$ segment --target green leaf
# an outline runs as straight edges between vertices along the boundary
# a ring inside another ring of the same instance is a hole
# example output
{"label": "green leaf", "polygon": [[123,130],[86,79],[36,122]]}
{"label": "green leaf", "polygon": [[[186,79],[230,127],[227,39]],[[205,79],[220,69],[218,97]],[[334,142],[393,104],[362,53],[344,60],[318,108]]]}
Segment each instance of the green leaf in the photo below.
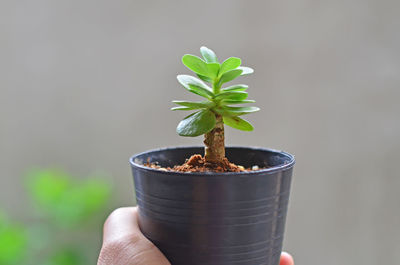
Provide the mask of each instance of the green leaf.
{"label": "green leaf", "polygon": [[176,130],[179,135],[184,136],[188,136],[193,137],[201,135],[206,133],[210,131],[215,127],[216,119],[215,114],[209,110],[201,110],[190,115],[184,118],[178,125]]}
{"label": "green leaf", "polygon": [[173,103],[186,107],[188,107],[196,109],[203,108],[208,108],[213,107],[214,103],[209,101],[196,102],[186,101],[182,101],[174,100]]}
{"label": "green leaf", "polygon": [[201,75],[208,76],[209,76],[209,71],[206,62],[205,62],[200,58],[196,56],[190,54],[186,54],[182,57],[182,61],[184,65],[194,72]]}
{"label": "green leaf", "polygon": [[237,100],[225,99],[221,101],[221,104],[224,105],[230,105],[239,104],[254,103],[257,101],[253,100]]}
{"label": "green leaf", "polygon": [[210,77],[212,79],[216,78],[218,75],[220,69],[220,65],[217,63],[207,63],[208,73],[208,77]]}
{"label": "green leaf", "polygon": [[214,81],[210,78],[206,76],[201,76],[203,75],[196,74],[200,79],[206,82],[211,83]]}
{"label": "green leaf", "polygon": [[201,96],[207,98],[211,98],[215,95],[211,92],[211,88],[210,88],[200,80],[194,77],[187,75],[178,75],[177,78],[179,82],[180,83],[189,91],[193,93]]}
{"label": "green leaf", "polygon": [[216,54],[210,49],[204,46],[203,45],[200,49],[200,53],[201,53],[204,59],[207,63],[218,63],[218,60]]}
{"label": "green leaf", "polygon": [[237,68],[243,71],[241,74],[242,75],[247,75],[253,73],[254,71],[253,69],[249,67],[246,67],[242,66],[244,67],[239,67]]}
{"label": "green leaf", "polygon": [[221,64],[220,72],[219,74],[220,76],[229,71],[235,69],[239,67],[241,63],[241,59],[236,57],[231,57],[227,59]]}
{"label": "green leaf", "polygon": [[0,220],[0,264],[5,265],[19,264],[23,264],[22,260],[25,256],[27,251],[28,239],[26,232],[23,227],[21,227],[18,225],[6,222],[5,220]]}
{"label": "green leaf", "polygon": [[195,108],[187,107],[180,106],[178,107],[173,107],[169,110],[175,111],[176,110],[185,110],[183,111],[190,110],[194,110],[199,108]]}
{"label": "green leaf", "polygon": [[232,100],[243,100],[247,98],[248,94],[247,92],[241,91],[225,91],[227,92],[222,92],[216,95],[215,98],[215,99]]}
{"label": "green leaf", "polygon": [[235,117],[223,116],[223,123],[233,128],[245,131],[251,131],[254,129],[252,125],[247,121],[239,117]]}
{"label": "green leaf", "polygon": [[247,87],[249,86],[242,84],[237,84],[239,85],[235,85],[227,87],[222,89],[222,91],[244,91],[249,88]]}
{"label": "green leaf", "polygon": [[242,70],[238,69],[233,69],[235,70],[231,70],[225,73],[221,76],[220,81],[219,81],[221,85],[224,83],[228,82],[236,78],[242,74]]}
{"label": "green leaf", "polygon": [[43,170],[32,173],[29,182],[29,187],[33,200],[39,208],[41,212],[45,213],[57,225],[63,227],[72,226],[78,224],[92,216],[105,205],[109,197],[111,190],[109,183],[99,179],[94,180],[76,181],[72,177],[61,171],[51,170]]}
{"label": "green leaf", "polygon": [[217,107],[219,108],[213,108],[213,111],[218,114],[224,116],[236,116],[230,113],[222,107]]}
{"label": "green leaf", "polygon": [[227,111],[230,115],[234,116],[238,116],[251,113],[254,112],[256,112],[260,110],[258,107],[252,107],[254,106],[246,107],[236,107],[224,106],[223,109]]}
{"label": "green leaf", "polygon": [[49,170],[45,170],[33,171],[30,173],[29,186],[30,191],[32,195],[33,199],[37,204],[42,205],[47,208],[47,207],[51,208],[56,207],[58,203],[71,186],[71,181],[66,173],[62,171],[58,170]]}
{"label": "green leaf", "polygon": [[106,205],[111,193],[111,189],[109,183],[101,180],[95,179],[88,179],[85,181],[80,183],[76,183],[76,189],[78,189],[82,199],[81,202],[85,207],[84,216],[88,217],[97,211],[101,210],[104,205]]}

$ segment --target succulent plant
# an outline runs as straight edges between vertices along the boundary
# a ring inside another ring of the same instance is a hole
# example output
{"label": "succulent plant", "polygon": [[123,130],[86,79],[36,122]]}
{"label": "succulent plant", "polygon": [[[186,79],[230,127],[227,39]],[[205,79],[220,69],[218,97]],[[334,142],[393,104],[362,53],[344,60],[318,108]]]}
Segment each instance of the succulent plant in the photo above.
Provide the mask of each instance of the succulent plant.
{"label": "succulent plant", "polygon": [[259,108],[252,106],[234,106],[237,105],[256,102],[253,100],[248,100],[247,85],[240,84],[222,87],[225,83],[230,82],[240,76],[254,73],[252,68],[241,66],[241,59],[236,57],[230,57],[221,63],[219,63],[217,56],[211,49],[203,46],[199,49],[203,58],[190,54],[186,54],[181,58],[184,65],[196,74],[198,78],[188,75],[178,75],[177,78],[180,84],[190,92],[205,98],[205,100],[196,102],[188,101],[172,101],[179,107],[174,107],[170,110],[175,110],[194,111],[193,113],[185,117],[178,125],[176,130],[179,135],[193,137],[205,134],[205,161],[215,163],[221,162],[225,156],[224,131],[224,124],[239,130],[248,131],[252,131],[253,127],[249,122],[241,118],[240,116],[258,111]]}

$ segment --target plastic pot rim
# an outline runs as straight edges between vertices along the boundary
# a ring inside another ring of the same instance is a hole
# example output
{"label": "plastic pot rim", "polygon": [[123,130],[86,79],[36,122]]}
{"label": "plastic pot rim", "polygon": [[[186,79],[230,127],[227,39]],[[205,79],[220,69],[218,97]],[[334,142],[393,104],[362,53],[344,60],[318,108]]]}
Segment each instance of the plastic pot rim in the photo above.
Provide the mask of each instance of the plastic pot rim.
{"label": "plastic pot rim", "polygon": [[205,175],[210,176],[227,176],[231,175],[238,176],[244,176],[273,173],[277,171],[282,171],[287,170],[293,167],[295,163],[295,157],[291,154],[284,151],[268,148],[253,146],[248,147],[246,146],[226,146],[226,149],[241,149],[249,151],[253,150],[256,151],[262,151],[286,156],[289,160],[289,162],[280,165],[258,170],[254,171],[232,172],[214,172],[210,171],[206,172],[188,172],[166,171],[158,169],[148,167],[135,161],[138,157],[155,152],[170,151],[177,149],[184,149],[201,148],[205,148],[202,146],[175,146],[171,147],[166,147],[153,149],[139,153],[130,157],[129,161],[132,166],[145,171],[151,171],[163,174],[170,175],[189,175],[195,177],[197,176],[200,177]]}

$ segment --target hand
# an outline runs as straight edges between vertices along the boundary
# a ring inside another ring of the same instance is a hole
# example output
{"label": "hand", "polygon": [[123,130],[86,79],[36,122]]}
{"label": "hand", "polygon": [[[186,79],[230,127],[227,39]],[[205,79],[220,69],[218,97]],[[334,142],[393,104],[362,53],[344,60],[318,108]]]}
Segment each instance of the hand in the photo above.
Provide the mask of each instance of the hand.
{"label": "hand", "polygon": [[[109,216],[104,225],[103,240],[103,244],[98,261],[97,265],[171,265],[169,262],[156,246],[149,241],[141,232],[138,225],[137,211],[137,207],[128,207],[126,208],[120,208],[116,210]],[[280,261],[280,265],[294,265],[292,257],[288,254],[283,252]]]}

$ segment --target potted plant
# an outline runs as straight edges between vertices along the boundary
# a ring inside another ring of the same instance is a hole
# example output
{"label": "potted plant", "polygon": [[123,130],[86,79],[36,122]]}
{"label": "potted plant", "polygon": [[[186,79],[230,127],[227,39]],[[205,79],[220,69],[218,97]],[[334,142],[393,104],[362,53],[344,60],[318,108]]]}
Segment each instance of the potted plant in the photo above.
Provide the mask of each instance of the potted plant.
{"label": "potted plant", "polygon": [[238,107],[234,105],[255,102],[247,99],[246,85],[234,85],[223,87],[224,84],[242,75],[246,75],[254,72],[250,67],[242,67],[240,58],[231,57],[220,63],[213,51],[203,46],[200,50],[203,59],[193,55],[183,55],[182,63],[198,76],[178,75],[177,80],[189,91],[206,99],[199,102],[173,101],[180,106],[171,109],[195,111],[178,124],[177,131],[178,135],[191,137],[204,135],[204,147],[179,147],[167,148],[145,152],[134,156],[130,160],[134,178],[137,202],[139,209],[139,224],[142,231],[166,256],[173,265],[257,265],[278,265],[280,257],[294,160],[293,156],[285,152],[262,148],[238,147],[224,147],[224,125],[245,131],[253,131],[253,126],[239,116],[260,110],[255,107]]}

